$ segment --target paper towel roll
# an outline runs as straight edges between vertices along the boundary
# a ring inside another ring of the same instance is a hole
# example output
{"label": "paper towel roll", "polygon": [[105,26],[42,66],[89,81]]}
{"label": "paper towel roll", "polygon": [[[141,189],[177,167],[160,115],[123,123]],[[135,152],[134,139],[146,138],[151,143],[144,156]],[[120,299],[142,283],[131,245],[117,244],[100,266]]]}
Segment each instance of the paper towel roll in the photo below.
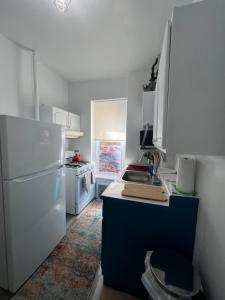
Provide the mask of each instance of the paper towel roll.
{"label": "paper towel roll", "polygon": [[188,193],[194,193],[195,175],[195,159],[190,157],[180,157],[178,161],[177,177],[176,182],[176,186],[181,192]]}

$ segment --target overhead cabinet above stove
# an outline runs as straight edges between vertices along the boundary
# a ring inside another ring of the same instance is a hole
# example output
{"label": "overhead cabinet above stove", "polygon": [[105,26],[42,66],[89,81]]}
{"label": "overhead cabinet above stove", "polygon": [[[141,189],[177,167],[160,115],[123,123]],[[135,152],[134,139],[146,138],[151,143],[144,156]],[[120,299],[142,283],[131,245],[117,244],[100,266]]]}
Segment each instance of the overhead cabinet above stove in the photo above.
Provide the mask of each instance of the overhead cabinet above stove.
{"label": "overhead cabinet above stove", "polygon": [[43,104],[40,107],[40,120],[47,122],[54,123],[63,126],[65,129],[65,134],[67,138],[76,138],[82,136],[83,136],[83,132],[80,129],[80,116],[62,109],[54,106],[50,106]]}

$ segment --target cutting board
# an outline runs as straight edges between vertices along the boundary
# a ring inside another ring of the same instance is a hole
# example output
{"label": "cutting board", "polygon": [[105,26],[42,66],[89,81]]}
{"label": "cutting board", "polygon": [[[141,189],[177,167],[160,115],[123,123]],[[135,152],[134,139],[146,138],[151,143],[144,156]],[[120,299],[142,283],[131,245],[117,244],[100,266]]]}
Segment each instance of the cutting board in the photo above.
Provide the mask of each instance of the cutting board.
{"label": "cutting board", "polygon": [[124,188],[122,191],[122,195],[131,197],[140,198],[158,201],[167,201],[167,196],[163,187],[149,185],[139,184],[126,184],[125,183]]}

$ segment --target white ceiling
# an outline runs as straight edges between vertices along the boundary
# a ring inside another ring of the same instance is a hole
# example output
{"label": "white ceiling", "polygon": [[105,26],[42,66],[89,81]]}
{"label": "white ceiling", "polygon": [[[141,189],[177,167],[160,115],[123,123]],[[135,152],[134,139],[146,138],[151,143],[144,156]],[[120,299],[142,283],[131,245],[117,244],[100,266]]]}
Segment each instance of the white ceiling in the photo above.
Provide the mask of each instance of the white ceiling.
{"label": "white ceiling", "polygon": [[65,13],[59,13],[53,4],[53,0],[0,0],[0,31],[8,37],[35,49],[37,49],[40,59],[49,66],[71,81],[105,78],[124,76],[131,71],[146,69],[150,67],[161,46],[164,28],[167,20],[171,14],[172,9],[175,4],[183,4],[192,0],[72,0],[70,10]]}

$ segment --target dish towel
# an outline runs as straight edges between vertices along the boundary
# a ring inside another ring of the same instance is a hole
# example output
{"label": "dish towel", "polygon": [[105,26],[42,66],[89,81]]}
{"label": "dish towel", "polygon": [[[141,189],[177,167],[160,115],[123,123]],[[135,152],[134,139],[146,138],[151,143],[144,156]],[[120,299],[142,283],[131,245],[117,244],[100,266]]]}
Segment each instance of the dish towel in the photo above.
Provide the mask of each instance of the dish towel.
{"label": "dish towel", "polygon": [[92,170],[91,173],[91,184],[95,184],[96,182],[95,170]]}
{"label": "dish towel", "polygon": [[82,183],[83,186],[86,191],[89,192],[91,185],[91,172],[86,172],[84,175]]}

